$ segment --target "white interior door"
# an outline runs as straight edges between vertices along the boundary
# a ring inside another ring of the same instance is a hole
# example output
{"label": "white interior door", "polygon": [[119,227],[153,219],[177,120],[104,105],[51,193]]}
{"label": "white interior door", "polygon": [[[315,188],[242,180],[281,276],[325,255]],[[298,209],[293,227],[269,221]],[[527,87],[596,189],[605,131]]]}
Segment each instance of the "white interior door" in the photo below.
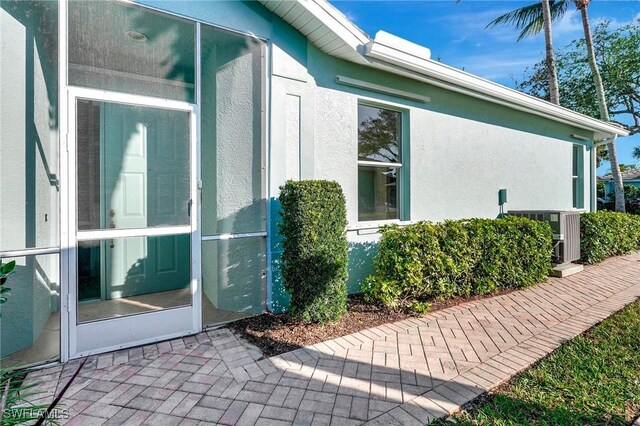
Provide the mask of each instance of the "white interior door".
{"label": "white interior door", "polygon": [[[188,179],[177,168],[188,168],[188,150],[183,146],[184,136],[189,134],[188,122],[181,120],[173,120],[171,116],[173,111],[141,109],[127,105],[107,103],[103,105],[101,142],[103,155],[104,173],[103,185],[104,203],[103,215],[106,226],[110,229],[120,229],[145,228],[151,225],[176,223],[178,216],[189,217],[189,207],[182,196],[189,191]],[[189,284],[183,280],[189,275],[189,239],[180,236],[168,235],[150,241],[145,239],[109,240],[105,249],[104,299],[115,299],[185,288]]]}
{"label": "white interior door", "polygon": [[197,220],[193,203],[197,202],[195,157],[196,145],[194,108],[188,104],[75,88],[71,93],[70,129],[74,129],[74,135],[70,139],[70,164],[74,164],[72,188],[76,200],[71,227],[76,230],[73,243],[71,301],[69,344],[72,357],[130,346],[199,331],[200,326],[199,258]]}

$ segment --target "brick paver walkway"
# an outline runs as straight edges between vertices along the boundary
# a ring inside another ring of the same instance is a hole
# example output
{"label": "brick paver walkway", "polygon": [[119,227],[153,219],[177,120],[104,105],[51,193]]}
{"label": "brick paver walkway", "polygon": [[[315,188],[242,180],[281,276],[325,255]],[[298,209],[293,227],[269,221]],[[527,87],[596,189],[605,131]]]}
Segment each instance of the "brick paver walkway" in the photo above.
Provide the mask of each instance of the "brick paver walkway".
{"label": "brick paver walkway", "polygon": [[[611,259],[578,275],[562,279],[553,279],[525,290],[460,305],[436,312],[420,319],[410,319],[373,328],[267,359],[259,359],[260,354],[246,345],[227,329],[219,329],[194,336],[89,358],[61,401],[71,415],[68,424],[90,425],[134,425],[221,424],[230,425],[329,424],[344,425],[365,423],[391,425],[425,424],[435,418],[458,410],[461,405],[497,385],[640,296],[640,252],[628,256]],[[39,389],[47,393],[43,400],[49,400],[61,389],[78,367],[79,361],[31,373],[28,380],[40,382]]]}

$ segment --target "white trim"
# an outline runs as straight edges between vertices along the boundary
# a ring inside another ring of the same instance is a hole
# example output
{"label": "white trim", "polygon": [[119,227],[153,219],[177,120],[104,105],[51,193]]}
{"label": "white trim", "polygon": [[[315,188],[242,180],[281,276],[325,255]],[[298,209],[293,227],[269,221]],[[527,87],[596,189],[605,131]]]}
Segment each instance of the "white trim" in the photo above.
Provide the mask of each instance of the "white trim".
{"label": "white trim", "polygon": [[191,112],[195,113],[195,105],[191,103],[133,94],[109,91],[98,89],[86,88],[74,86],[69,86],[68,90],[71,97],[76,98],[93,100],[139,106],[143,106]]}
{"label": "white trim", "polygon": [[202,231],[201,202],[202,189],[201,170],[201,115],[202,99],[201,24],[196,21],[195,36],[195,54],[196,58],[195,71],[195,100],[196,104],[194,112],[191,116],[194,129],[192,136],[195,140],[190,144],[192,149],[191,155],[192,159],[191,164],[192,168],[191,209],[192,220],[191,251],[192,302],[193,330],[198,331],[202,330],[203,324],[202,306],[203,294],[201,260],[201,235]]}
{"label": "white trim", "polygon": [[[319,32],[317,27],[310,34],[305,34],[301,31],[306,24],[313,21],[317,22],[324,32],[333,36],[334,40],[327,40],[327,36],[321,37],[322,43],[318,39],[315,44],[324,52],[355,63],[366,64],[367,60],[358,52],[369,40],[368,36],[326,0],[298,0],[294,2],[287,0],[259,0],[265,7],[292,25],[306,37],[314,32]],[[289,13],[296,5],[305,11],[301,13]],[[340,44],[336,47],[332,47],[336,41]]]}
{"label": "white trim", "polygon": [[70,237],[68,215],[69,217],[69,183],[68,118],[67,70],[68,54],[68,36],[67,28],[68,20],[67,16],[68,0],[59,0],[58,13],[58,86],[59,160],[60,182],[60,215],[59,219],[61,252],[60,257],[60,308],[61,312],[60,325],[60,362],[66,362],[69,358],[69,334],[70,326],[68,300],[70,278],[69,274],[72,255],[70,251]]}
{"label": "white trim", "polygon": [[150,10],[159,14],[164,14],[191,23],[197,23],[208,26],[228,32],[252,38],[265,42],[267,41],[267,39],[250,32],[243,31],[220,25],[217,23],[211,22],[191,16],[180,14],[172,11],[147,4],[142,4],[135,0],[113,0],[119,3],[130,5],[138,8]]}
{"label": "white trim", "polygon": [[363,160],[358,160],[358,165],[368,166],[379,167],[386,167],[401,168],[403,167],[402,163],[386,162],[369,161]]}
{"label": "white trim", "polygon": [[[501,105],[595,132],[595,139],[607,138],[612,135],[627,136],[629,131],[610,123],[606,123],[523,93],[432,60],[425,56],[427,49],[383,32],[379,32],[373,40],[328,2],[319,0],[260,0],[267,8],[290,24],[294,24],[315,19],[330,32],[343,41],[343,47],[331,50],[325,53],[347,60],[401,75]],[[305,9],[306,17],[288,13],[291,7],[280,7],[284,4],[294,2]]]}
{"label": "white trim", "polygon": [[209,236],[202,236],[201,239],[203,241],[215,241],[236,239],[247,238],[267,237],[267,232],[252,232],[250,233],[226,234],[213,235]]}
{"label": "white trim", "polygon": [[[190,330],[189,327],[192,323],[191,312],[192,306],[182,306],[157,311],[147,312],[84,323],[75,326],[79,340],[76,347],[78,351],[72,352],[72,359],[91,355],[149,343],[194,334],[198,330]],[[162,324],[161,330],[157,327]],[[135,340],[131,339],[135,336]]]}
{"label": "white trim", "polygon": [[78,343],[77,334],[77,278],[77,256],[78,254],[76,236],[77,212],[77,174],[76,172],[78,168],[76,142],[77,137],[76,133],[77,125],[77,108],[76,97],[73,96],[73,90],[67,87],[67,111],[68,116],[67,145],[67,154],[68,162],[67,166],[68,212],[66,223],[68,231],[68,285],[66,297],[62,297],[66,304],[66,310],[68,317],[68,334],[69,358],[75,357],[76,349]]}
{"label": "white trim", "polygon": [[590,142],[591,142],[591,139],[582,135],[577,135],[579,134],[572,133],[571,136],[572,138],[583,141]]}
{"label": "white trim", "polygon": [[[403,169],[403,164],[410,164],[410,158],[406,159],[410,150],[409,142],[410,138],[409,130],[410,128],[410,122],[409,111],[405,108],[396,109],[393,107],[379,101],[369,102],[360,98],[357,103],[358,109],[361,105],[381,109],[394,111],[400,114],[401,124],[400,129],[399,151],[400,163],[392,162],[382,162],[363,160],[358,160],[356,173],[359,173],[359,166],[397,169],[396,180],[396,203],[397,219],[381,220],[374,219],[370,221],[361,221],[358,219],[358,224],[374,224],[397,223],[401,222],[403,218],[410,217],[410,206],[405,205],[406,198],[410,198],[410,176],[408,176],[409,168],[407,167]],[[357,129],[356,133],[359,144],[359,129]],[[358,205],[357,216],[359,217],[360,213],[360,208]]]}
{"label": "white trim", "polygon": [[383,226],[388,225],[392,225],[405,226],[415,224],[419,222],[415,221],[404,221],[395,219],[393,220],[382,220],[364,221],[356,222],[355,224],[349,225],[346,227],[347,232],[353,232],[363,230],[377,229]]}
{"label": "white trim", "polygon": [[372,64],[391,72],[402,73],[411,78],[421,80],[433,85],[455,91],[515,109],[542,116],[549,119],[597,132],[596,139],[606,138],[612,135],[626,136],[629,132],[623,128],[578,113],[563,107],[551,103],[456,69],[435,61],[407,56],[399,57],[392,52],[381,48],[373,40],[368,44],[364,54],[373,61]]}
{"label": "white trim", "polygon": [[0,252],[0,259],[19,257],[32,256],[44,255],[57,254],[61,251],[59,247],[50,247],[48,248],[31,248],[19,250],[14,250],[4,251]]}
{"label": "white trim", "polygon": [[337,83],[347,86],[366,90],[389,95],[405,99],[424,103],[428,103],[431,101],[430,97],[420,95],[405,91],[384,86],[364,81],[342,76],[337,76],[336,79]]}
{"label": "white trim", "polygon": [[83,231],[77,231],[76,237],[78,241],[85,241],[111,239],[119,238],[140,237],[148,237],[174,235],[189,234],[192,232],[192,225],[184,225],[182,226],[178,226],[151,228],[114,229]]}
{"label": "white trim", "polygon": [[[66,172],[68,179],[68,219],[66,224],[68,232],[67,266],[68,270],[67,293],[62,293],[62,298],[68,317],[67,321],[68,339],[68,355],[64,360],[93,353],[102,352],[183,335],[193,334],[201,330],[201,300],[200,277],[200,251],[193,248],[200,245],[198,215],[199,204],[197,151],[198,125],[196,114],[197,108],[194,104],[144,96],[93,89],[74,87],[67,87],[68,142],[67,147],[68,162]],[[191,213],[189,225],[136,229],[114,229],[83,231],[77,231],[77,184],[76,174],[78,169],[76,132],[77,110],[77,99],[84,99],[154,108],[161,108],[189,113],[189,140]],[[77,242],[89,240],[135,237],[144,237],[177,234],[190,235],[191,245],[190,270],[191,282],[191,303],[189,307],[176,308],[113,319],[106,319],[87,324],[77,324],[77,291]],[[167,334],[158,335],[159,324],[171,324],[162,328],[162,332]],[[137,340],[132,340],[131,336],[138,336]],[[109,336],[105,343],[104,336]],[[186,323],[185,315],[189,315]]]}
{"label": "white trim", "polygon": [[265,239],[266,283],[266,290],[265,305],[267,310],[272,311],[273,303],[273,298],[272,294],[273,286],[273,272],[272,268],[273,256],[273,252],[272,248],[273,238],[271,230],[271,211],[272,203],[271,180],[271,126],[270,126],[272,106],[272,102],[273,66],[272,60],[273,56],[272,51],[273,46],[271,42],[268,42],[264,48],[265,54],[263,75],[264,89],[263,99],[264,133],[263,137],[264,143],[264,152],[263,159],[265,166],[265,221],[265,229],[267,230]]}
{"label": "white trim", "polygon": [[101,68],[89,65],[70,63],[69,66],[72,70],[76,70],[93,74],[101,75],[109,77],[116,76],[132,80],[136,80],[142,83],[149,83],[167,86],[175,88],[182,88],[193,89],[195,85],[192,83],[188,83],[177,80],[174,80],[137,74],[132,72],[121,71],[110,69]]}

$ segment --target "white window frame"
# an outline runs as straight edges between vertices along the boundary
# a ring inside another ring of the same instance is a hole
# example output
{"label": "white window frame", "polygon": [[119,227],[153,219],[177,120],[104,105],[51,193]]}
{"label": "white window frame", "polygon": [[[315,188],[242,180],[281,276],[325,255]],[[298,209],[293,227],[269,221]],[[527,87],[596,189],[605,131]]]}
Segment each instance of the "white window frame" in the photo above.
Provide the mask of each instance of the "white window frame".
{"label": "white window frame", "polygon": [[[399,143],[400,147],[400,162],[382,162],[362,160],[357,159],[356,174],[356,182],[358,181],[358,177],[360,166],[389,167],[393,167],[398,169],[397,178],[397,218],[393,219],[384,219],[360,220],[359,201],[359,191],[357,191],[358,199],[356,216],[357,220],[356,225],[348,226],[348,230],[371,229],[378,228],[383,225],[394,224],[409,223],[406,207],[407,188],[408,182],[406,159],[408,158],[408,127],[409,114],[407,109],[401,106],[360,97],[357,103],[357,107],[361,106],[365,106],[397,112],[400,114],[401,135]],[[359,159],[359,123],[358,121],[356,132],[358,148],[357,154]]]}

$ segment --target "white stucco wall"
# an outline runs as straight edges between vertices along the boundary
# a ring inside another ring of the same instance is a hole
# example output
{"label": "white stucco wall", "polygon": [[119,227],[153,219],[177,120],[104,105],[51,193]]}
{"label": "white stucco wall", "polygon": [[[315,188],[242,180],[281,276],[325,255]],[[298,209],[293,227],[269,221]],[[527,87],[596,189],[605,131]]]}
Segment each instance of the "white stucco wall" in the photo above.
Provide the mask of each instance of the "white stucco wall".
{"label": "white stucco wall", "polygon": [[[49,43],[56,43],[50,27],[43,23],[52,24],[56,15],[40,16],[42,8],[31,10],[31,3],[3,4],[0,10],[0,227],[0,251],[59,246],[59,191],[55,181],[58,176],[57,99],[57,74]],[[9,282],[12,291],[2,309],[0,336],[0,356],[5,356],[32,344],[40,335],[52,313],[59,310],[59,259],[57,254],[14,258],[17,267]]]}
{"label": "white stucco wall", "polygon": [[[291,154],[285,143],[289,116],[280,110],[284,98],[292,94],[301,95],[301,111],[313,111],[300,119],[300,153],[307,156],[307,161],[301,159],[304,178],[337,180],[341,185],[346,195],[351,249],[350,291],[356,291],[360,282],[371,272],[371,261],[379,235],[369,227],[373,224],[358,222],[358,128],[357,105],[362,100],[402,109],[409,129],[404,165],[409,168],[408,209],[404,215],[410,221],[426,220],[435,221],[476,217],[495,218],[499,215],[498,189],[507,188],[508,200],[504,210],[571,210],[573,206],[572,183],[572,145],[583,143],[570,135],[575,134],[591,137],[589,132],[435,87],[361,67],[328,57],[311,45],[307,46],[307,77],[301,78],[299,70],[299,60],[287,53],[293,40],[277,40],[278,32],[274,30],[274,38],[278,43],[278,53],[273,55],[274,68],[293,71],[272,77],[271,86],[272,102],[271,163],[270,188],[273,196],[277,196],[279,187],[286,179],[284,159],[289,163]],[[338,74],[431,97],[430,103],[413,102],[378,93],[339,85],[335,80]],[[584,149],[584,205],[587,210],[590,205],[590,152]]]}
{"label": "white stucco wall", "polygon": [[[409,182],[405,194],[410,198],[403,216],[412,221],[453,219],[469,217],[496,217],[499,212],[497,193],[500,188],[508,189],[507,210],[530,209],[572,209],[571,157],[573,141],[569,135],[575,133],[590,137],[588,132],[438,88],[329,57],[307,42],[306,38],[257,3],[234,1],[195,1],[182,2],[138,0],[140,4],[147,5],[205,23],[254,35],[268,41],[265,72],[266,81],[265,130],[267,168],[266,197],[271,199],[271,216],[268,228],[271,240],[271,256],[277,264],[279,246],[277,234],[277,198],[280,186],[289,178],[337,180],[346,194],[349,225],[348,237],[352,245],[351,290],[370,272],[370,259],[378,236],[369,224],[358,223],[357,108],[359,100],[368,100],[404,109],[409,131],[404,166],[409,169]],[[221,185],[233,175],[229,170],[251,161],[255,167],[261,163],[246,150],[240,151],[229,145],[229,150],[217,149],[213,157],[222,156],[220,163],[228,170],[214,175],[203,173],[203,188]],[[336,84],[338,74],[430,97],[430,103],[418,103]],[[228,98],[225,122],[232,126],[214,125],[214,132],[227,135],[244,134],[246,118],[239,96]],[[255,178],[243,185],[250,189],[240,197],[233,197],[216,187],[213,192],[218,203],[225,193],[233,209],[225,212],[224,205],[216,205],[216,219],[233,217],[239,207],[255,202]],[[10,23],[3,22],[3,43],[22,43],[20,31],[9,31]],[[589,153],[585,152],[584,206],[589,207],[590,172]],[[44,117],[37,116],[35,126],[42,140],[45,132]],[[20,67],[2,65],[3,79]],[[211,232],[235,232],[233,228],[212,226]],[[18,103],[16,109],[2,109],[8,120],[21,107]],[[11,90],[24,90],[17,86],[3,87],[3,100]],[[24,191],[15,190],[16,203],[23,203]],[[57,235],[57,230],[38,227],[38,236],[42,232]],[[223,70],[217,77],[216,86],[226,84]],[[221,88],[216,88],[218,101],[224,101],[225,95]],[[7,133],[3,140],[22,136]],[[229,67],[229,80],[233,81],[233,67]],[[38,204],[37,211],[53,207]],[[277,282],[277,272],[271,275],[273,282]],[[250,92],[250,84],[240,88]],[[42,84],[36,82],[35,87],[38,92]],[[42,174],[38,171],[37,180],[42,181]],[[238,61],[237,66],[250,65]],[[35,75],[44,73],[35,68]]]}
{"label": "white stucco wall", "polygon": [[[35,22],[13,16],[4,9],[0,9],[0,50],[2,58],[0,62],[0,138],[0,218],[0,250],[15,250],[37,247],[53,247],[59,244],[58,190],[54,180],[59,176],[56,104],[57,100],[56,91],[57,84],[55,70],[47,57],[50,52],[39,52],[44,36],[39,34]],[[19,9],[15,16],[21,16]]]}

